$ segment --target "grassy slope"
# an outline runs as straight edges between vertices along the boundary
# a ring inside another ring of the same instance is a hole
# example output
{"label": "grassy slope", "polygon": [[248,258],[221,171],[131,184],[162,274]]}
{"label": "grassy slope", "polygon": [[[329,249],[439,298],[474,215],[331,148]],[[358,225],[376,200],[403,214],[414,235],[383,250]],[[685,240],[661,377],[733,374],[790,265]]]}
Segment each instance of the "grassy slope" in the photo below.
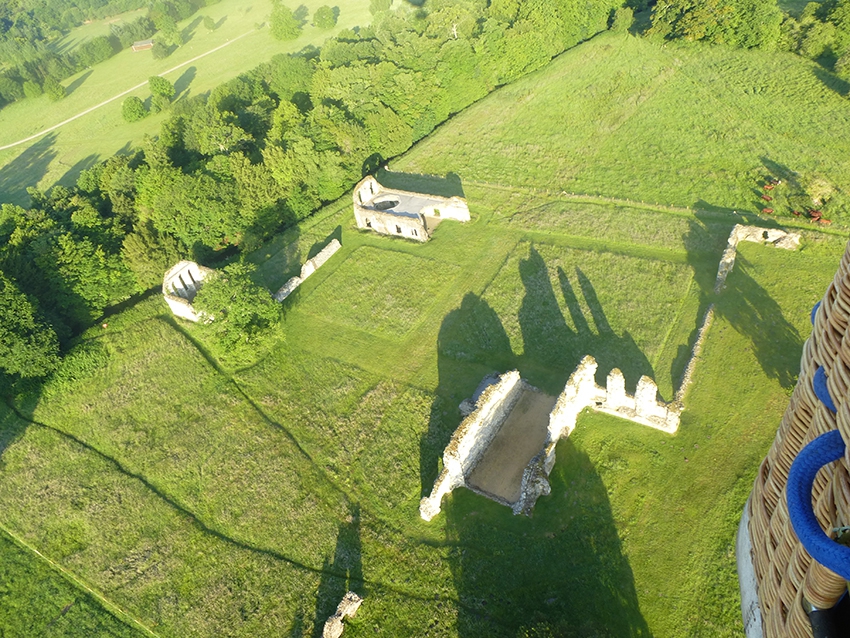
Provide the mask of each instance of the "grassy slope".
{"label": "grassy slope", "polygon": [[[270,58],[277,53],[297,51],[308,45],[318,45],[340,29],[369,23],[370,17],[367,0],[346,0],[340,3],[340,17],[336,30],[323,31],[307,25],[299,39],[289,42],[279,42],[270,37],[267,25],[256,31],[258,24],[267,24],[271,3],[263,0],[247,5],[237,0],[222,0],[180,24],[188,41],[165,60],[154,60],[149,51],[134,53],[128,49],[91,69],[69,79],[63,83],[76,88],[65,98],[55,103],[44,96],[14,104],[0,111],[0,146],[27,137],[145,81],[152,75],[159,74],[244,34],[248,34],[237,42],[164,76],[183,90],[182,97],[203,93]],[[121,100],[117,100],[34,141],[0,152],[0,201],[27,204],[26,188],[33,185],[46,188],[57,182],[64,183],[75,180],[80,170],[119,151],[139,145],[146,134],[156,135],[166,112],[129,125],[121,118]],[[202,15],[209,15],[221,25],[210,33],[201,25]],[[313,12],[324,1],[307,0],[304,4]],[[145,100],[150,94],[145,86],[132,94]]]}
{"label": "grassy slope", "polygon": [[565,53],[550,66],[517,82],[464,112],[442,128],[441,134],[427,138],[395,165],[396,169],[439,174],[455,171],[465,180],[536,187],[678,205],[749,210],[760,209],[760,178],[783,169],[819,173],[843,192],[850,193],[850,103],[821,79],[836,80],[816,65],[795,55],[668,44],[664,46],[629,36],[606,34]]}
{"label": "grassy slope", "polygon": [[[834,273],[844,238],[809,231],[799,254],[746,244],[717,306],[717,315],[686,403],[681,432],[673,437],[601,415],[584,415],[571,439],[560,443],[550,496],[540,500],[533,519],[513,517],[507,509],[461,489],[444,502],[444,513],[428,525],[418,518],[417,503],[438,473],[438,455],[461,418],[456,407],[488,372],[516,367],[535,385],[556,393],[580,357],[589,351],[601,359],[600,380],[613,364],[622,367],[631,386],[642,372],[653,375],[669,397],[678,379],[729,230],[739,217],[546,194],[527,188],[463,184],[474,216],[471,224],[444,223],[425,245],[355,231],[345,198],[255,253],[261,281],[274,291],[331,237],[340,237],[344,248],[285,302],[282,334],[251,362],[219,364],[206,353],[202,328],[172,321],[160,299],[148,299],[86,335],[86,349],[70,359],[41,395],[19,402],[20,409],[50,427],[3,428],[9,443],[0,457],[0,521],[165,636],[268,635],[272,627],[293,636],[312,635],[348,587],[368,596],[345,635],[514,636],[519,628],[547,620],[561,625],[564,636],[735,636],[741,632],[732,546],[735,528],[754,475],[784,409],[808,327],[808,311]],[[455,122],[413,152],[415,163],[435,166]],[[543,184],[549,167],[517,157],[514,163]],[[501,92],[475,108],[504,101]],[[464,179],[476,169],[454,164]],[[601,170],[592,155],[584,170]]]}

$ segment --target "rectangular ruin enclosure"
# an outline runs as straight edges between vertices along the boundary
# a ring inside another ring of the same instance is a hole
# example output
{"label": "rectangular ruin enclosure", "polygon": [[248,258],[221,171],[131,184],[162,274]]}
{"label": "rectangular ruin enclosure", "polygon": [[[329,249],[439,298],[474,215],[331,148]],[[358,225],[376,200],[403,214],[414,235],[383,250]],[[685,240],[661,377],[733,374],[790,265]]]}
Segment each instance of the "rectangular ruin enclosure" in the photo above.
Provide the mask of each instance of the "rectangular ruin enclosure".
{"label": "rectangular ruin enclosure", "polygon": [[511,505],[520,499],[522,476],[528,463],[546,444],[549,416],[556,402],[556,398],[527,387],[523,392],[480,460],[469,476],[467,483],[472,487]]}

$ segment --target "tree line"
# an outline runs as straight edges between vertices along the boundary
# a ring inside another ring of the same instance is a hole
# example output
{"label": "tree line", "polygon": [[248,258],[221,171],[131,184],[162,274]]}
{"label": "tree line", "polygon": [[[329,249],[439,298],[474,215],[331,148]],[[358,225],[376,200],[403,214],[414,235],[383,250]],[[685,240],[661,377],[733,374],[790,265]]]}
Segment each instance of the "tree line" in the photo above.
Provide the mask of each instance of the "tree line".
{"label": "tree line", "polygon": [[616,0],[432,0],[422,7],[408,6],[389,12],[386,0],[374,0],[375,17],[372,26],[342,32],[319,49],[311,46],[293,55],[280,55],[203,95],[174,103],[156,138],[147,138],[141,148],[125,155],[117,155],[82,172],[74,188],[55,186],[46,194],[31,188],[32,205],[27,209],[7,204],[0,207],[0,313],[0,369],[8,375],[39,377],[49,373],[73,339],[111,306],[161,283],[163,272],[183,256],[212,264],[223,254],[251,250],[280,229],[307,217],[324,203],[337,199],[384,160],[404,152],[446,119],[503,84],[545,65],[553,56],[606,28]]}
{"label": "tree line", "polygon": [[668,39],[679,39],[729,45],[744,48],[758,48],[793,52],[817,61],[845,79],[850,79],[850,0],[830,0],[808,3],[797,18],[783,13],[775,0],[658,0],[652,10],[652,25],[648,33]]}
{"label": "tree line", "polygon": [[[183,42],[177,21],[188,18],[200,8],[220,0],[124,0],[75,0],[71,2],[56,0],[21,0],[17,3],[0,3],[0,107],[22,99],[36,97],[45,93],[55,101],[65,96],[65,90],[60,81],[111,57],[134,42],[151,38],[154,34],[159,33],[154,53],[156,57],[164,57]],[[56,44],[71,29],[89,19],[141,8],[148,5],[147,13],[127,23],[112,25],[110,35],[97,36],[82,43],[72,51],[64,52],[57,49]]]}

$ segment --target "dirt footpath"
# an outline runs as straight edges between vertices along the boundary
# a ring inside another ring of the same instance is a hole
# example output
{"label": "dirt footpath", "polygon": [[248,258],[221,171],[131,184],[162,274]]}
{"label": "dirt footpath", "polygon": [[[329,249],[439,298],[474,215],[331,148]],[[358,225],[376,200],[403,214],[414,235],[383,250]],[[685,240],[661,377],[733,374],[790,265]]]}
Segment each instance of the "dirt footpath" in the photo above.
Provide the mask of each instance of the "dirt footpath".
{"label": "dirt footpath", "polygon": [[546,440],[549,415],[555,404],[557,398],[532,390],[526,390],[520,398],[467,481],[474,487],[505,500],[510,503],[515,503],[520,497],[522,475],[527,464],[542,448]]}

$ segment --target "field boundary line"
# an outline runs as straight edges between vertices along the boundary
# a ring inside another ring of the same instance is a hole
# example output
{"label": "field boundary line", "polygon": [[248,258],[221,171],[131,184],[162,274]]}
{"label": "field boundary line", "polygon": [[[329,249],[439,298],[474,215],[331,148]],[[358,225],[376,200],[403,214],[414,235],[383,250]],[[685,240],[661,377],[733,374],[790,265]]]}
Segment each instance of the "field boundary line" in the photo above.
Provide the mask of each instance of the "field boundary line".
{"label": "field boundary line", "polygon": [[[145,81],[122,92],[83,111],[61,122],[28,137],[6,145],[0,146],[0,151],[8,149],[30,141],[36,139],[96,110],[126,95],[147,85],[149,81]],[[162,77],[168,74],[194,62],[204,57],[220,50],[257,31],[257,29],[253,29],[210,50],[167,70],[156,75]]]}
{"label": "field boundary line", "polygon": [[136,627],[152,638],[162,638],[137,618],[111,601],[87,584],[72,572],[43,554],[13,532],[0,521],[0,529],[17,545],[35,555],[53,568],[73,584],[90,594],[112,614],[124,622]]}

